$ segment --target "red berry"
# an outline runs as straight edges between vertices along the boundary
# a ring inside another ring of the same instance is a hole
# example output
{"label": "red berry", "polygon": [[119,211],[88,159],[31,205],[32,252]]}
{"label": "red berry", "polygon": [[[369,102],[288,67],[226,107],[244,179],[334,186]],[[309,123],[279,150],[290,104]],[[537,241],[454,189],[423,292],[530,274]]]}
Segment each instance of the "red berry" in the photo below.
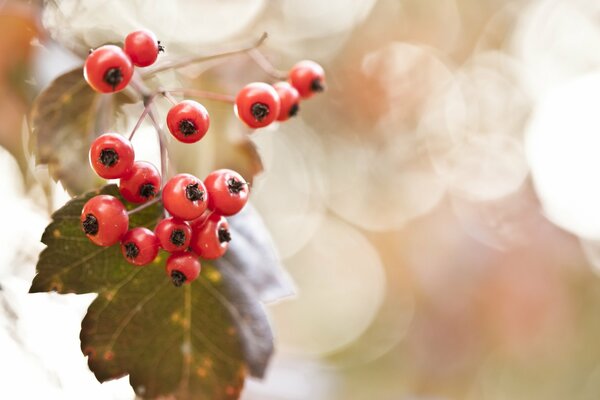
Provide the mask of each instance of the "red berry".
{"label": "red berry", "polygon": [[208,113],[204,106],[197,102],[190,100],[184,100],[171,108],[168,113],[167,118],[167,125],[172,135],[178,140],[184,143],[193,143],[198,141],[203,138],[209,128],[210,121]]}
{"label": "red berry", "polygon": [[296,115],[299,110],[299,102],[300,96],[297,90],[291,85],[287,82],[276,82],[273,86],[277,92],[281,102],[280,112],[277,118],[278,121],[284,121]]}
{"label": "red berry", "polygon": [[238,213],[248,201],[249,189],[248,185],[242,176],[234,171],[226,169],[222,169],[214,171],[208,175],[204,182],[208,195],[208,207],[219,214],[225,216],[230,216]]}
{"label": "red berry", "polygon": [[92,51],[87,58],[84,67],[84,78],[92,88],[98,92],[105,93],[117,92],[125,88],[131,80],[133,73],[133,66],[130,59],[121,48],[113,45],[104,45]]}
{"label": "red berry", "polygon": [[157,169],[150,163],[143,161],[136,161],[131,168],[121,179],[119,185],[120,192],[124,199],[132,203],[143,203],[155,197],[161,187],[161,178]]}
{"label": "red berry", "polygon": [[156,236],[160,242],[161,247],[168,252],[180,252],[186,250],[190,243],[192,236],[192,229],[188,223],[173,217],[162,219],[158,224],[155,229]]}
{"label": "red berry", "polygon": [[148,30],[143,29],[131,33],[126,36],[124,44],[124,52],[128,55],[135,66],[141,67],[145,67],[153,64],[156,60],[160,51],[164,50],[154,34]]}
{"label": "red berry", "polygon": [[122,203],[115,197],[108,195],[99,195],[90,199],[83,207],[80,219],[83,231],[92,242],[100,246],[111,246],[119,242],[128,230],[129,220],[128,215]]}
{"label": "red berry", "polygon": [[119,178],[126,174],[133,166],[134,158],[134,149],[130,142],[121,135],[114,133],[106,133],[95,139],[91,146],[89,156],[91,165],[95,172],[101,177],[107,179],[112,179]]}
{"label": "red berry", "polygon": [[193,231],[191,245],[192,250],[198,255],[206,259],[217,259],[224,255],[228,247],[231,237],[227,220],[223,217],[214,213],[202,224],[198,224],[193,227]]}
{"label": "red berry", "polygon": [[137,227],[127,231],[121,241],[121,250],[123,255],[128,262],[134,265],[141,266],[149,264],[155,259],[158,254],[159,248],[159,244],[158,239],[152,230],[142,227]]}
{"label": "red berry", "polygon": [[188,221],[198,218],[207,209],[208,201],[208,194],[202,181],[190,174],[178,174],[168,181],[163,189],[162,196],[163,205],[168,212],[177,218]]}
{"label": "red berry", "polygon": [[251,128],[259,128],[267,126],[277,119],[281,106],[279,96],[273,87],[265,83],[257,82],[246,85],[238,94],[235,101],[238,117]]}
{"label": "red berry", "polygon": [[323,68],[318,64],[312,61],[306,60],[299,62],[293,66],[289,73],[289,81],[298,91],[302,98],[309,98],[316,92],[322,92],[325,88],[325,74]]}
{"label": "red berry", "polygon": [[197,256],[189,252],[184,252],[182,253],[176,253],[171,255],[168,259],[166,265],[166,270],[167,274],[171,279],[174,285],[178,287],[185,283],[189,283],[195,280],[200,275],[201,265]]}

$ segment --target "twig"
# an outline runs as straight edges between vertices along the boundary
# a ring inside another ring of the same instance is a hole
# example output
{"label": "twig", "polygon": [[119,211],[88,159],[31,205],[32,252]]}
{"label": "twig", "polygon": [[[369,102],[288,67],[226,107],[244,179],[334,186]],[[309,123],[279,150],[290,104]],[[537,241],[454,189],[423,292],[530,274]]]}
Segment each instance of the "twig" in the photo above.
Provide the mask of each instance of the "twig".
{"label": "twig", "polygon": [[248,50],[248,54],[253,60],[262,70],[275,79],[280,80],[287,80],[287,73],[276,68],[274,66],[268,59],[265,55],[256,48],[249,51]]}
{"label": "twig", "polygon": [[157,203],[161,201],[160,193],[158,193],[153,199],[133,209],[128,211],[127,214],[130,215],[134,214]]}
{"label": "twig", "polygon": [[225,102],[230,103],[235,103],[235,97],[231,95],[213,92],[198,90],[194,89],[180,88],[173,89],[163,89],[161,92],[165,97],[175,93],[199,98],[212,100]]}

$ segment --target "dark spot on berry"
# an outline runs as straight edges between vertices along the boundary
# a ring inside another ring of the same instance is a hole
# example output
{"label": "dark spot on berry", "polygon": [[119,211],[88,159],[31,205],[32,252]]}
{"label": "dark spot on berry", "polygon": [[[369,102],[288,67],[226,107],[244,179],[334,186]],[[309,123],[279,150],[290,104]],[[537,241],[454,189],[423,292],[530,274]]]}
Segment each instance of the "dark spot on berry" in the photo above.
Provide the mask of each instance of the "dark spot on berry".
{"label": "dark spot on berry", "polygon": [[222,227],[218,229],[218,236],[220,243],[229,242],[231,241],[231,235],[228,229]]}
{"label": "dark spot on berry", "polygon": [[141,184],[139,191],[139,195],[144,198],[148,199],[154,197],[156,194],[156,189],[154,185],[150,183],[146,183],[142,185]]}
{"label": "dark spot on berry", "polygon": [[99,160],[103,166],[107,167],[111,167],[115,165],[119,160],[119,156],[117,152],[113,149],[112,148],[108,148],[106,149],[102,149],[99,156]]}
{"label": "dark spot on berry", "polygon": [[244,186],[246,184],[234,178],[229,178],[227,181],[227,186],[230,193],[234,194],[238,194],[242,191]]}
{"label": "dark spot on berry", "polygon": [[182,246],[185,242],[186,238],[184,230],[176,229],[172,231],[170,238],[170,242],[176,246]]}
{"label": "dark spot on berry", "polygon": [[159,41],[161,40],[157,41],[158,47],[158,53],[165,52],[165,48],[162,44],[161,46],[161,41]]}
{"label": "dark spot on berry", "polygon": [[129,259],[133,260],[138,256],[140,251],[138,247],[135,243],[131,242],[129,242],[124,245],[125,249],[126,257]]}
{"label": "dark spot on berry", "polygon": [[325,86],[320,78],[315,78],[311,83],[310,89],[314,92],[321,92],[325,90]]}
{"label": "dark spot on berry", "polygon": [[254,117],[256,121],[260,122],[266,118],[269,115],[270,111],[269,107],[266,104],[258,102],[254,103],[251,107],[251,113],[253,117]]}
{"label": "dark spot on berry", "polygon": [[171,272],[171,279],[174,285],[174,286],[179,287],[183,285],[187,279],[185,275],[179,271],[175,270]]}
{"label": "dark spot on berry", "polygon": [[120,68],[116,67],[112,67],[114,68],[109,68],[105,73],[103,79],[107,84],[111,86],[113,90],[122,82],[123,78],[123,74]]}
{"label": "dark spot on berry", "polygon": [[298,103],[296,103],[291,106],[289,111],[288,114],[289,117],[293,117],[297,115],[299,111],[299,107]]}
{"label": "dark spot on berry", "polygon": [[187,199],[191,201],[203,201],[204,199],[204,191],[203,191],[199,189],[199,185],[198,183],[195,183],[187,185],[185,190]]}
{"label": "dark spot on berry", "polygon": [[186,119],[184,119],[179,122],[178,127],[179,131],[185,136],[189,136],[195,134],[197,131],[196,125],[190,120]]}
{"label": "dark spot on berry", "polygon": [[87,214],[85,220],[82,222],[82,226],[84,231],[87,235],[95,235],[98,233],[99,227],[97,218],[92,214],[90,213],[91,214]]}

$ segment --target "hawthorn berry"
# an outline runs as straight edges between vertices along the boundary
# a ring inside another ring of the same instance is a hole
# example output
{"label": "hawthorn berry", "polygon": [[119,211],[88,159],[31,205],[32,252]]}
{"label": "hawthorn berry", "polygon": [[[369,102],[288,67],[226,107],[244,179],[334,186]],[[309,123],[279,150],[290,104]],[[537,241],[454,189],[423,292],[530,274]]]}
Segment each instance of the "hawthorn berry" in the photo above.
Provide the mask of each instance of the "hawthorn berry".
{"label": "hawthorn berry", "polygon": [[279,115],[281,104],[277,91],[270,85],[260,82],[256,82],[246,85],[237,95],[235,101],[235,105],[238,117],[251,128],[259,128],[267,126],[276,120]]}
{"label": "hawthorn berry", "polygon": [[207,208],[209,195],[203,182],[192,175],[188,174],[178,174],[169,180],[163,189],[162,194],[163,205],[168,212],[174,216],[185,221],[189,221],[200,217]]}
{"label": "hawthorn berry", "polygon": [[201,265],[197,256],[190,252],[184,252],[180,253],[174,253],[167,259],[166,268],[166,272],[176,287],[182,286],[185,283],[189,283],[195,280],[200,275]]}
{"label": "hawthorn berry", "polygon": [[133,65],[131,60],[127,54],[120,48],[114,45],[104,45],[92,51],[88,56],[85,62],[84,69],[84,78],[95,91],[103,93],[110,93],[117,92],[125,88],[131,80],[133,73]]}
{"label": "hawthorn berry", "polygon": [[155,229],[155,233],[163,249],[171,253],[185,251],[188,247],[192,237],[192,227],[186,222],[173,217],[169,217],[162,220],[158,223]]}
{"label": "hawthorn berry", "polygon": [[167,118],[167,126],[172,135],[178,140],[184,143],[193,143],[202,139],[209,129],[210,122],[209,115],[205,107],[196,101],[190,100],[185,100],[171,107],[168,113]]}
{"label": "hawthorn berry", "polygon": [[208,175],[204,181],[208,195],[208,208],[223,216],[230,216],[238,213],[244,207],[248,200],[249,190],[249,186],[242,176],[236,172],[228,169],[223,169],[214,171]]}
{"label": "hawthorn berry", "polygon": [[315,62],[309,60],[305,60],[299,62],[292,67],[289,73],[289,80],[292,86],[296,88],[302,98],[310,98],[314,93],[323,91],[325,88],[325,73],[322,67]]}
{"label": "hawthorn berry", "polygon": [[284,121],[298,114],[299,108],[299,102],[300,96],[298,92],[292,85],[287,82],[278,82],[273,85],[277,93],[280,98],[281,104],[280,111],[277,118],[278,121]]}
{"label": "hawthorn berry", "polygon": [[135,161],[128,172],[121,177],[119,185],[120,192],[124,199],[132,203],[143,203],[155,197],[161,188],[161,178],[159,173],[155,166],[148,162],[142,161]]}
{"label": "hawthorn berry", "polygon": [[82,210],[80,219],[83,231],[90,240],[97,245],[102,246],[111,246],[119,242],[128,230],[129,222],[128,215],[122,203],[115,197],[108,195],[98,195],[87,201]]}
{"label": "hawthorn berry", "polygon": [[128,34],[125,39],[124,46],[124,52],[128,55],[135,66],[144,67],[152,65],[157,59],[159,52],[164,51],[164,49],[160,44],[155,35],[150,30],[142,29]]}
{"label": "hawthorn berry", "polygon": [[113,179],[122,177],[130,170],[133,165],[135,156],[133,147],[130,141],[118,134],[114,133],[106,133],[95,139],[91,146],[89,156],[91,165],[95,172],[101,177],[107,179]]}
{"label": "hawthorn berry", "polygon": [[126,232],[126,233],[121,240],[121,250],[124,257],[131,264],[139,266],[143,266],[152,262],[158,254],[159,248],[159,242],[154,232],[144,227],[136,227]]}
{"label": "hawthorn berry", "polygon": [[213,213],[204,223],[195,225],[193,227],[192,239],[190,245],[193,251],[202,258],[209,259],[217,259],[224,255],[228,247],[231,237],[227,220],[223,216]]}

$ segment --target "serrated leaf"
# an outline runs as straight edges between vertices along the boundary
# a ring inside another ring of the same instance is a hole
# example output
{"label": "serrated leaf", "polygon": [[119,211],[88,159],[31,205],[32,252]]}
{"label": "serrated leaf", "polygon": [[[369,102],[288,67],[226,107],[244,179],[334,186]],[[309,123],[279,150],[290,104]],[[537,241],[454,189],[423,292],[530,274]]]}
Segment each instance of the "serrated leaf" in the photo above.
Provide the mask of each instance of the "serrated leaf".
{"label": "serrated leaf", "polygon": [[[221,268],[204,261],[201,276],[191,284],[180,288],[173,287],[164,271],[165,254],[161,253],[155,263],[144,268],[134,267],[125,262],[118,246],[100,248],[90,243],[80,230],[79,218],[84,202],[100,192],[93,192],[73,200],[54,214],[52,222],[47,228],[41,240],[48,246],[41,254],[30,292],[88,293],[95,292],[99,295],[90,306],[82,323],[81,338],[82,351],[89,356],[88,361],[90,368],[101,382],[129,374],[131,383],[138,396],[145,398],[173,395],[178,399],[230,399],[238,397],[247,373],[258,377],[262,376],[273,350],[272,334],[265,313],[252,288],[243,283],[244,277],[233,267]],[[163,212],[157,204],[131,216],[129,225],[154,227]],[[102,193],[118,196],[117,187],[113,185],[103,188]]]}
{"label": "serrated leaf", "polygon": [[100,186],[103,181],[98,178],[89,167],[88,157],[89,147],[94,138],[107,131],[111,124],[115,109],[132,100],[122,92],[114,95],[99,94],[93,91],[83,78],[82,68],[77,68],[58,77],[36,98],[33,104],[30,117],[33,137],[33,149],[37,164],[47,165],[52,178],[61,182],[66,190],[73,196]]}

